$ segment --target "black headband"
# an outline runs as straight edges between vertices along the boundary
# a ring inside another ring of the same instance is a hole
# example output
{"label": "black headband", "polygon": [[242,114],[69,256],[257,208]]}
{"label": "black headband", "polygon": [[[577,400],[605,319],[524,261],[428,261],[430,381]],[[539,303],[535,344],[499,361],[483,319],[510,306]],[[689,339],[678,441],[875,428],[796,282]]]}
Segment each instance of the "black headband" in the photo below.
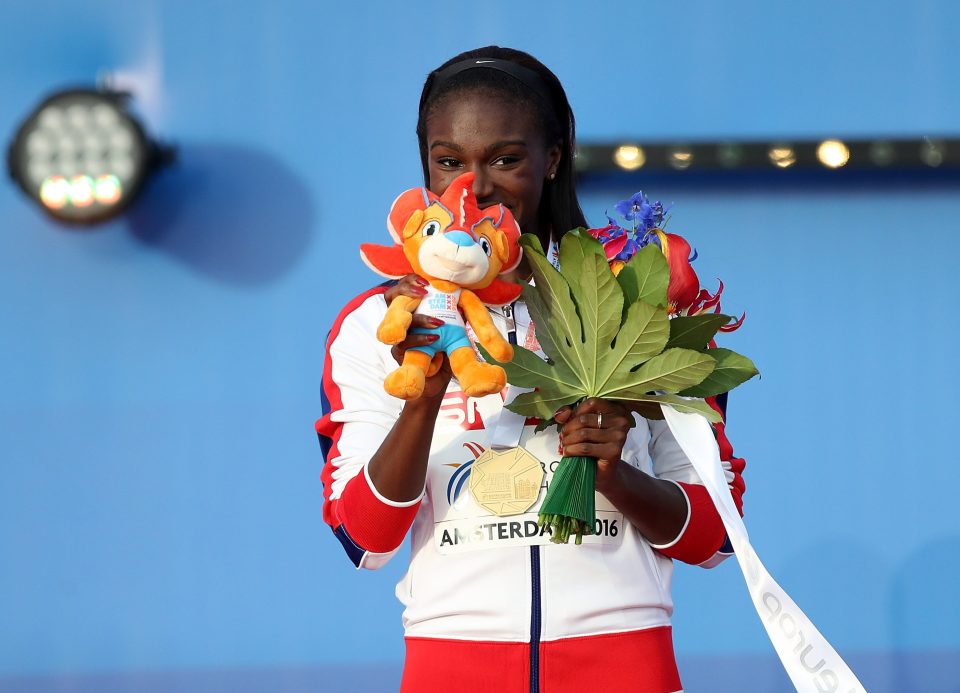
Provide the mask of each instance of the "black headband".
{"label": "black headband", "polygon": [[457,62],[435,73],[430,92],[434,93],[446,82],[457,75],[470,69],[485,68],[497,70],[510,76],[518,81],[529,89],[540,98],[544,106],[552,111],[552,99],[550,91],[541,76],[535,71],[507,60],[491,58],[472,58]]}

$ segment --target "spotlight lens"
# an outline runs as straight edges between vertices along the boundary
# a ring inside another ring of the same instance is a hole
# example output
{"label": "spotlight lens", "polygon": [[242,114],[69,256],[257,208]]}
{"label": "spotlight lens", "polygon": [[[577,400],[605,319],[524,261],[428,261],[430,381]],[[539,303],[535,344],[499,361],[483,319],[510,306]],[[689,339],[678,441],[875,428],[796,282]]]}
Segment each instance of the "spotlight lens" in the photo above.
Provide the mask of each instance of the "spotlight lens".
{"label": "spotlight lens", "polygon": [[70,200],[73,205],[81,208],[86,207],[92,204],[94,200],[94,184],[92,179],[88,176],[80,175],[71,179],[70,186]]}
{"label": "spotlight lens", "polygon": [[823,165],[829,168],[839,168],[845,165],[849,161],[850,155],[849,149],[842,141],[832,139],[823,141],[819,146],[817,150],[817,154],[818,158]]}
{"label": "spotlight lens", "polygon": [[645,151],[641,147],[634,145],[623,145],[618,147],[614,154],[614,160],[617,165],[626,170],[635,170],[642,167],[646,161]]}
{"label": "spotlight lens", "polygon": [[779,144],[771,146],[768,152],[768,158],[774,165],[780,168],[787,168],[796,163],[796,153],[792,146],[787,144]]}
{"label": "spotlight lens", "polygon": [[43,204],[51,209],[60,209],[67,204],[70,186],[66,179],[61,176],[54,176],[43,181],[40,191],[40,197]]}
{"label": "spotlight lens", "polygon": [[100,204],[107,205],[112,205],[120,200],[122,189],[119,179],[113,175],[105,175],[98,178],[95,185],[95,195],[96,199]]}
{"label": "spotlight lens", "polygon": [[690,167],[693,162],[693,153],[691,150],[684,148],[678,148],[671,151],[668,158],[668,162],[673,169],[684,170]]}

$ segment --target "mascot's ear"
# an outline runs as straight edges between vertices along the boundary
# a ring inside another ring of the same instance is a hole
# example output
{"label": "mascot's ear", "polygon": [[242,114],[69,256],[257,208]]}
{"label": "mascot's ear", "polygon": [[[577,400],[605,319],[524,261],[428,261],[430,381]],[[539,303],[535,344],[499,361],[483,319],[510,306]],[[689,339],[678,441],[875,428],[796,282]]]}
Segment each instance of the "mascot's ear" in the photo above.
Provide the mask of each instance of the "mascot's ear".
{"label": "mascot's ear", "polygon": [[436,197],[425,188],[421,187],[408,190],[400,194],[392,204],[387,220],[387,226],[393,240],[400,245],[404,242],[401,234],[404,230],[412,214],[418,210],[425,210]]}
{"label": "mascot's ear", "polygon": [[402,246],[396,245],[389,247],[366,243],[361,245],[361,257],[364,263],[377,274],[392,279],[399,279],[412,272],[412,268],[403,251]]}
{"label": "mascot's ear", "polygon": [[508,272],[516,268],[520,261],[522,256],[522,249],[519,244],[519,239],[521,232],[510,210],[502,206],[502,216],[500,220],[499,228],[504,234],[507,250],[507,258],[501,270],[501,273]]}
{"label": "mascot's ear", "polygon": [[405,243],[409,239],[415,236],[419,230],[424,218],[424,211],[417,209],[418,210],[413,210],[402,229],[402,239],[401,243]]}

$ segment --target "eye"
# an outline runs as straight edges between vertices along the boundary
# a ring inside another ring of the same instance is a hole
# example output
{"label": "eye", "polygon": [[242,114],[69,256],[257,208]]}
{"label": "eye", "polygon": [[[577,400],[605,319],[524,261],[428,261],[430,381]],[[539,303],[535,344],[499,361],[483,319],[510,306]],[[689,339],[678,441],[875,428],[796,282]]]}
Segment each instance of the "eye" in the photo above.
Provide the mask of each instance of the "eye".
{"label": "eye", "polygon": [[452,157],[442,157],[437,160],[438,165],[443,168],[456,168],[460,165],[460,161]]}
{"label": "eye", "polygon": [[492,247],[490,242],[487,238],[481,237],[479,241],[480,246],[488,257],[492,255]]}
{"label": "eye", "polygon": [[441,226],[438,220],[429,220],[424,226],[422,230],[422,236],[431,236],[441,231]]}

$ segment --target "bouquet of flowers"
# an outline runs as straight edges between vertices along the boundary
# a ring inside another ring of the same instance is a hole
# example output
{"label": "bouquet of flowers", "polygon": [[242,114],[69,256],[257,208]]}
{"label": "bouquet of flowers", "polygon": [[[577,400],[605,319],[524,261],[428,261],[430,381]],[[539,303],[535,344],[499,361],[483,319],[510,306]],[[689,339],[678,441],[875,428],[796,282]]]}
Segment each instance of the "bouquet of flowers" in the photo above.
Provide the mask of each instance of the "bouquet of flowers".
{"label": "bouquet of flowers", "polygon": [[[598,229],[576,229],[564,235],[559,248],[559,271],[547,260],[537,238],[526,234],[519,239],[536,281],[523,290],[546,359],[517,346],[512,363],[504,364],[510,384],[536,389],[517,397],[508,407],[518,414],[541,418],[541,429],[554,424],[553,415],[561,406],[575,405],[589,397],[669,405],[682,412],[698,412],[714,423],[720,420],[718,413],[701,399],[727,392],[759,373],[752,362],[742,355],[713,345],[716,332],[733,330],[743,323],[719,312],[723,283],[714,295],[702,289],[690,263],[690,246],[682,237],[664,232],[665,210],[660,202],[651,204],[641,192],[617,205],[629,228],[608,217],[609,225]],[[553,542],[566,544],[572,534],[578,543],[594,530],[595,459],[563,456],[540,509],[540,524],[551,526]]]}

